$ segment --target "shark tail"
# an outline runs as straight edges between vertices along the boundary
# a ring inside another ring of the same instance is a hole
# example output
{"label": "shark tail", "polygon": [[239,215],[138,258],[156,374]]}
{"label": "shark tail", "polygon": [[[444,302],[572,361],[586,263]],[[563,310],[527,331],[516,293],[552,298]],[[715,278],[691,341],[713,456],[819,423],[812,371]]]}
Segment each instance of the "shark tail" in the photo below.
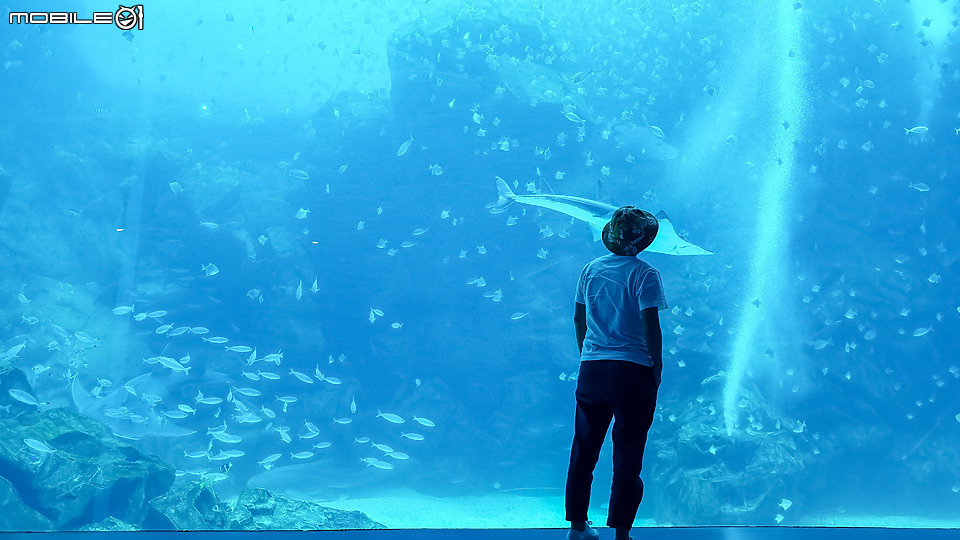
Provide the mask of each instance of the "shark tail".
{"label": "shark tail", "polygon": [[498,193],[498,200],[495,205],[491,210],[492,213],[498,213],[502,212],[515,201],[516,197],[517,197],[506,182],[501,178],[498,175],[495,180]]}

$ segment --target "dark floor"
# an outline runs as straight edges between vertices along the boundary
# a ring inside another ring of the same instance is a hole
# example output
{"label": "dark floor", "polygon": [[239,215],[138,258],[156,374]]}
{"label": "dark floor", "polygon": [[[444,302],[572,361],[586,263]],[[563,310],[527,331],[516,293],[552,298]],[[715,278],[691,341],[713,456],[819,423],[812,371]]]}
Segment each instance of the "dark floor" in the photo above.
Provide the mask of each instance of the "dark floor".
{"label": "dark floor", "polygon": [[[315,540],[321,536],[326,540],[515,540],[563,540],[567,530],[556,529],[442,530],[290,531],[141,532],[126,533],[76,532],[48,533],[0,533],[0,540],[79,540],[85,536],[90,539],[111,535],[115,537],[122,536],[127,540],[212,540],[217,536],[226,536],[231,540],[309,540]],[[808,528],[786,527],[698,527],[694,528],[635,528],[631,534],[635,540],[655,539],[670,540],[780,540],[907,540],[960,539],[960,529],[891,529],[869,528]],[[612,540],[614,534],[609,530],[602,530],[600,540]]]}

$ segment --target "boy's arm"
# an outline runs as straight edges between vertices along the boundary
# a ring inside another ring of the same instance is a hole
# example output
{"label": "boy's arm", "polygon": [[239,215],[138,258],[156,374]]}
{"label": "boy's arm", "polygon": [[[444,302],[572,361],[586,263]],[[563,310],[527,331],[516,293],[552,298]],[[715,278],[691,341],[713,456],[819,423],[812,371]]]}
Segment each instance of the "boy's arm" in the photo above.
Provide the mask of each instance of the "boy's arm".
{"label": "boy's arm", "polygon": [[579,353],[581,354],[586,332],[586,309],[584,304],[576,302],[575,307],[574,322]]}
{"label": "boy's arm", "polygon": [[663,365],[662,360],[662,333],[659,320],[658,307],[651,307],[641,310],[641,316],[645,329],[646,341],[649,353],[652,359],[653,363],[656,385],[660,385],[662,369]]}

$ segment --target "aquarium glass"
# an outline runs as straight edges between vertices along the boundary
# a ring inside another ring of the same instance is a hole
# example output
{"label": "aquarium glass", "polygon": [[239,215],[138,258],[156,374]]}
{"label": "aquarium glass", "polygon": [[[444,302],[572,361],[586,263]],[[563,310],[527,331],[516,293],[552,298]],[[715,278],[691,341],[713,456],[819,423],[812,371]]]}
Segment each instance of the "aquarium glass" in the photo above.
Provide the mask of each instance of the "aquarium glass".
{"label": "aquarium glass", "polygon": [[[496,0],[150,1],[135,5],[46,0],[5,3],[0,44],[0,495],[0,530],[288,529],[565,527],[563,494],[573,432],[579,361],[574,325],[574,295],[583,265],[608,252],[599,234],[614,208],[632,204],[658,217],[658,239],[638,256],[659,271],[669,307],[660,312],[665,368],[644,458],[644,496],[635,526],[736,525],[960,527],[960,229],[960,4],[959,0],[755,1]],[[610,440],[597,465],[589,519],[604,525],[611,478]]]}

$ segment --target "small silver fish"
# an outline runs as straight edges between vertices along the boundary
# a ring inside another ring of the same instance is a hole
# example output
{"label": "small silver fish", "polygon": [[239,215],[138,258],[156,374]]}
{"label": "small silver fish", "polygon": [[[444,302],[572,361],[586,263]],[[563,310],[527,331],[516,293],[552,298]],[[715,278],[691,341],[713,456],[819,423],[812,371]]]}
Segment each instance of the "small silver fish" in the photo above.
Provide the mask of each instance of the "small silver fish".
{"label": "small silver fish", "polygon": [[277,453],[268,456],[259,461],[258,464],[262,465],[266,465],[271,463],[275,461],[281,457],[281,454]]}
{"label": "small silver fish", "polygon": [[44,442],[36,439],[28,438],[23,439],[25,445],[39,452],[44,453],[53,453],[57,451],[56,449],[52,448]]}
{"label": "small silver fish", "polygon": [[198,390],[198,394],[195,400],[198,403],[209,405],[216,405],[221,403],[224,399],[217,397],[204,397],[203,393]]}
{"label": "small silver fish", "polygon": [[424,426],[429,427],[435,427],[435,423],[427,418],[417,417],[415,414],[412,420],[419,423]]}
{"label": "small silver fish", "polygon": [[404,155],[409,150],[410,146],[414,140],[411,134],[409,139],[400,145],[397,151],[397,157]]}
{"label": "small silver fish", "polygon": [[311,384],[314,382],[312,378],[305,374],[297,371],[291,368],[290,370],[290,374],[293,375],[300,380],[306,383]]}
{"label": "small silver fish", "polygon": [[376,417],[378,418],[382,418],[387,421],[393,423],[397,424],[401,424],[405,422],[405,420],[399,416],[395,414],[389,413],[384,413],[379,410],[378,409]]}
{"label": "small silver fish", "polygon": [[181,372],[185,374],[189,374],[189,370],[193,367],[185,367],[176,360],[172,358],[166,357],[158,357],[158,362],[165,367],[173,371],[177,372]]}
{"label": "small silver fish", "polygon": [[18,401],[30,405],[37,406],[41,403],[30,394],[22,390],[18,389],[10,389],[8,391],[9,395]]}

